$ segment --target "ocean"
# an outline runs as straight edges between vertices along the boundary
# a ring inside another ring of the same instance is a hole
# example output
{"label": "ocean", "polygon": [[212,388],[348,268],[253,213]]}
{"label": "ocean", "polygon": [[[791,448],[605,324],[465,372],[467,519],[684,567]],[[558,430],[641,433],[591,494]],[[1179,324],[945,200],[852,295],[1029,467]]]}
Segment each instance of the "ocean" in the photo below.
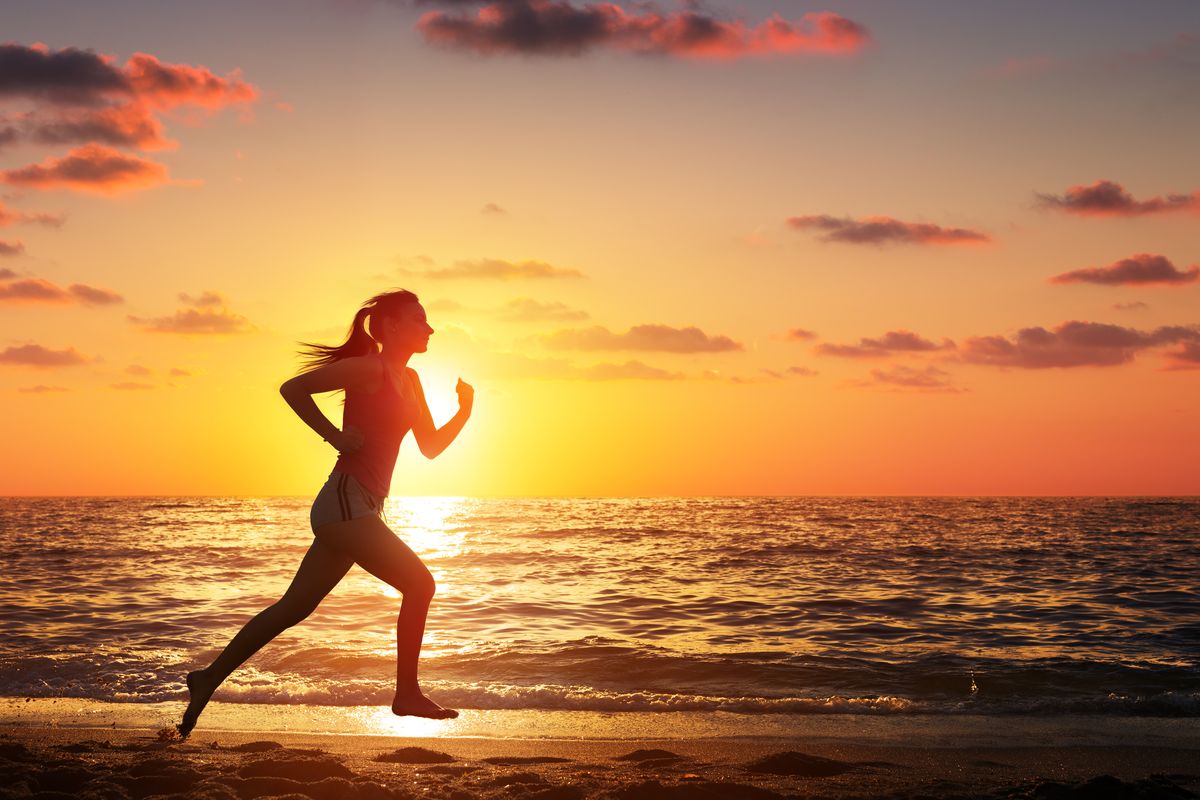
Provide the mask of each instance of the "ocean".
{"label": "ocean", "polygon": [[[391,497],[386,510],[390,526],[427,563],[438,585],[426,626],[420,677],[431,698],[465,713],[458,730],[482,736],[500,718],[526,735],[573,735],[601,724],[638,734],[670,728],[700,735],[783,735],[794,730],[821,730],[826,717],[857,726],[954,718],[960,728],[1028,730],[1053,719],[1083,720],[1104,730],[1132,730],[1142,720],[1200,720],[1200,498],[830,497],[752,498],[504,499]],[[163,721],[183,711],[185,672],[207,665],[247,620],[282,595],[313,537],[307,521],[312,498],[175,497],[0,498],[0,724],[20,724],[59,710],[62,724],[77,722],[64,708],[125,721],[150,708]],[[394,687],[396,591],[356,566],[313,615],[262,649],[218,690],[205,716],[319,730],[369,730],[386,718]]]}

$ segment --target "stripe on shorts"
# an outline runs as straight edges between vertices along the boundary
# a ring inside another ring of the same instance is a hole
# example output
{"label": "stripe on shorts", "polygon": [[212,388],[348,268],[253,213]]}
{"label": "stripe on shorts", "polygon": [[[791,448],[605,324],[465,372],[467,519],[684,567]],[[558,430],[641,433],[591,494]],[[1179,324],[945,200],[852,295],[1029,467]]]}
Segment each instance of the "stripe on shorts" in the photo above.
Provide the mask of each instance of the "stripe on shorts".
{"label": "stripe on shorts", "polygon": [[343,521],[347,521],[351,519],[349,500],[346,496],[345,491],[345,485],[347,478],[346,474],[342,473],[339,477],[337,493]]}

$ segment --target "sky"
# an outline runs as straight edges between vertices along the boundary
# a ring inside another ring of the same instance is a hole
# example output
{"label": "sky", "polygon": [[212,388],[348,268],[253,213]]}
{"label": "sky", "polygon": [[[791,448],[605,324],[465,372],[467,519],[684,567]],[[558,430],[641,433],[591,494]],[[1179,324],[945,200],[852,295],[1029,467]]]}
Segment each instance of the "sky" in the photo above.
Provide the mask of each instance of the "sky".
{"label": "sky", "polygon": [[[774,2],[593,3],[552,0],[261,0],[255,3],[10,1],[0,15],[0,399],[0,495],[314,495],[337,455],[288,408],[277,388],[299,370],[298,342],[342,343],[357,307],[378,291],[404,287],[420,295],[435,331],[427,352],[412,357],[438,424],[453,416],[459,377],[476,387],[474,413],[460,437],[434,461],[405,440],[392,482],[392,495],[519,496],[796,495],[1200,495],[1200,158],[1200,3],[1180,2]],[[321,410],[340,425],[340,394],[318,395]]]}

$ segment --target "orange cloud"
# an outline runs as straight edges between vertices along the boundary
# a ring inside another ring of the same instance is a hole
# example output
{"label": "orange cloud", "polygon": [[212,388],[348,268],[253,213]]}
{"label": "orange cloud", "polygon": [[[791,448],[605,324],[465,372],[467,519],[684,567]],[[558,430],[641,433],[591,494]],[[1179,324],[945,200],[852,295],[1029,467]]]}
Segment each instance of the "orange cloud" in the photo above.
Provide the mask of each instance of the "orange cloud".
{"label": "orange cloud", "polygon": [[750,56],[802,54],[845,55],[855,53],[867,44],[870,37],[864,26],[831,12],[808,13],[793,23],[776,14],[756,27],[748,27],[744,21],[722,21],[694,9],[662,15],[642,5],[635,13],[609,2],[585,4],[580,8],[557,0],[507,0],[480,7],[474,15],[434,11],[422,15],[415,27],[430,44],[487,55],[510,53],[549,55],[578,55],[592,48],[605,47],[626,52],[712,60],[729,60]]}
{"label": "orange cloud", "polygon": [[791,341],[805,341],[817,338],[817,334],[813,331],[801,328],[792,328],[785,333],[784,338]]}
{"label": "orange cloud", "polygon": [[60,227],[64,221],[64,216],[40,212],[24,212],[9,208],[0,202],[0,227],[5,227],[20,223],[30,222],[52,227]]}
{"label": "orange cloud", "polygon": [[726,336],[710,336],[696,327],[675,328],[658,324],[646,324],[633,327],[624,334],[613,333],[601,325],[585,329],[568,329],[537,337],[545,346],[552,349],[589,351],[600,350],[636,350],[687,353],[731,351],[744,349],[742,345]]}
{"label": "orange cloud", "polygon": [[26,138],[44,144],[67,144],[77,142],[94,142],[117,146],[128,146],[146,150],[175,149],[179,143],[167,138],[162,123],[153,117],[149,108],[142,104],[127,104],[110,108],[55,111],[52,115],[31,115],[25,118],[24,130]]}
{"label": "orange cloud", "polygon": [[9,364],[42,368],[72,366],[87,363],[88,359],[73,348],[69,348],[65,350],[52,350],[36,344],[11,346],[0,353],[0,364]]}
{"label": "orange cloud", "polygon": [[1048,282],[1057,284],[1070,283],[1091,283],[1109,285],[1151,285],[1155,284],[1178,285],[1195,282],[1200,276],[1200,266],[1194,265],[1185,271],[1178,270],[1170,260],[1163,256],[1147,254],[1137,254],[1104,267],[1079,269],[1051,277]]}
{"label": "orange cloud", "polygon": [[816,229],[824,232],[821,240],[859,244],[879,245],[893,243],[938,245],[980,244],[990,242],[991,237],[982,232],[959,228],[945,228],[934,224],[905,222],[885,216],[872,216],[857,220],[826,215],[788,217],[787,224],[799,230]]}
{"label": "orange cloud", "polygon": [[147,188],[165,183],[170,179],[164,166],[136,156],[126,155],[106,146],[95,144],[86,144],[71,151],[64,157],[47,159],[40,163],[17,169],[0,172],[0,182],[40,189],[66,188],[81,191],[109,194]]}
{"label": "orange cloud", "polygon": [[1051,331],[1039,326],[1020,329],[1013,338],[997,335],[967,338],[964,342],[959,356],[966,362],[984,365],[1035,369],[1055,367],[1112,366],[1130,362],[1139,351],[1168,344],[1200,342],[1200,326],[1165,326],[1146,332],[1111,324],[1068,320]]}
{"label": "orange cloud", "polygon": [[[76,302],[86,305],[107,305],[123,302],[123,297],[112,290],[93,287],[81,284],[73,284],[65,290],[51,282],[41,278],[32,277],[10,282],[0,283],[0,302],[23,303],[54,303],[65,304]],[[8,280],[10,276],[0,272],[0,280]]]}
{"label": "orange cloud", "polygon": [[7,256],[15,256],[23,254],[25,250],[24,244],[18,240],[14,241],[0,240],[0,257]]}
{"label": "orange cloud", "polygon": [[1200,191],[1187,194],[1171,194],[1138,201],[1121,184],[1106,180],[1099,180],[1087,186],[1080,185],[1069,187],[1063,195],[1037,194],[1038,201],[1044,207],[1055,209],[1082,216],[1137,216],[1191,210],[1200,212]]}
{"label": "orange cloud", "polygon": [[224,306],[226,301],[218,292],[206,291],[197,297],[185,293],[179,293],[179,299],[190,307],[177,310],[173,316],[146,318],[128,315],[127,319],[147,332],[183,334],[218,335],[251,333],[258,330],[244,316],[234,313]]}
{"label": "orange cloud", "polygon": [[1168,360],[1167,370],[1192,369],[1200,369],[1200,341],[1187,341],[1182,343],[1180,349],[1166,352]]}
{"label": "orange cloud", "polygon": [[886,357],[898,352],[924,352],[948,349],[956,347],[952,340],[944,339],[940,345],[907,330],[888,331],[880,338],[861,338],[858,345],[843,345],[828,343],[818,344],[814,351],[819,354],[839,357],[856,358],[877,358]]}

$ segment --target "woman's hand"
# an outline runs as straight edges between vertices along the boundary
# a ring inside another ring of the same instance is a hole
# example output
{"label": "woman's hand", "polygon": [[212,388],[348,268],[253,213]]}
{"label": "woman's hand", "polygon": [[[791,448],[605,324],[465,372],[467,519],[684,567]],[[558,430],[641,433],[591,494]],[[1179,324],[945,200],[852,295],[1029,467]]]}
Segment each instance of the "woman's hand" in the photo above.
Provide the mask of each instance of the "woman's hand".
{"label": "woman's hand", "polygon": [[460,409],[470,412],[473,406],[474,388],[459,378],[456,385],[456,390],[458,397]]}
{"label": "woman's hand", "polygon": [[343,431],[339,431],[327,440],[331,443],[340,454],[347,454],[355,452],[362,447],[364,440],[363,434],[356,428],[349,426]]}

